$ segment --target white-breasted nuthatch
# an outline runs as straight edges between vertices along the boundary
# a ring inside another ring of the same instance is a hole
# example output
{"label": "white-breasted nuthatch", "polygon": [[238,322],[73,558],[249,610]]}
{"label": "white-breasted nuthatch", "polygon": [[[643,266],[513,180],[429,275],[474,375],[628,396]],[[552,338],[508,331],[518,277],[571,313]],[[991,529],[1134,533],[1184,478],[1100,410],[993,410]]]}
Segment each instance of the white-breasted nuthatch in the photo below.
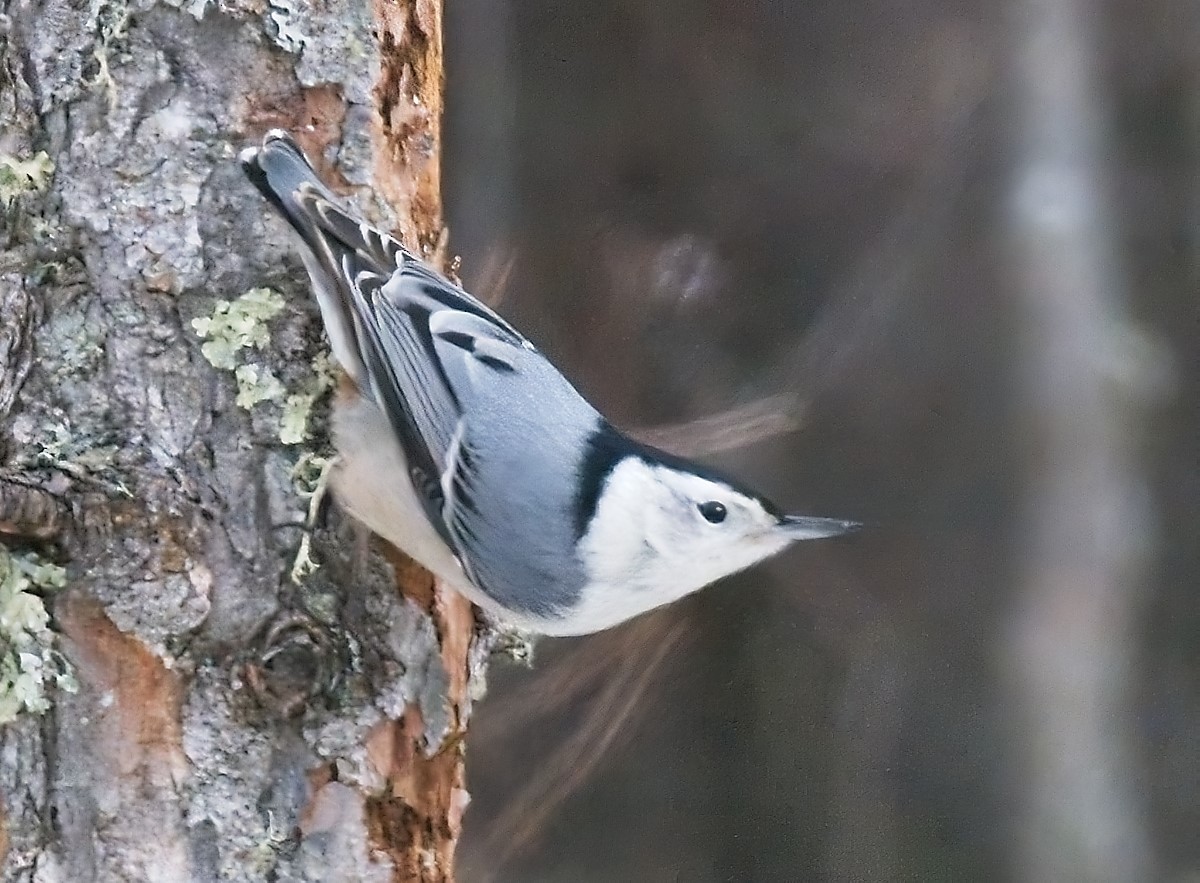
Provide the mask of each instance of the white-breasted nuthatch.
{"label": "white-breasted nuthatch", "polygon": [[839,535],[858,527],[852,521],[784,515],[765,498],[708,469],[637,442],[616,430],[509,322],[409,253],[398,241],[348,212],[321,182],[296,143],[284,132],[274,130],[240,156],[246,174],[303,241],[302,254],[336,358],[359,391],[335,401],[333,428],[340,461],[332,481],[336,498],[352,515],[501,621],[538,634],[569,635],[596,632],[682,597],[782,550],[794,541]]}

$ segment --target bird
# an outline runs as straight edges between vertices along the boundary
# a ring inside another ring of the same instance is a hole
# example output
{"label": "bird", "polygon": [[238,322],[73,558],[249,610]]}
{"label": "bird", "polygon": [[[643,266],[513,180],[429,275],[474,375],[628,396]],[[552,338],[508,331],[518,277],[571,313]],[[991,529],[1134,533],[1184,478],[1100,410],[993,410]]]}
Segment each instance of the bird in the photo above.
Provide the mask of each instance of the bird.
{"label": "bird", "polygon": [[331,425],[338,460],[331,482],[335,499],[350,515],[448,584],[504,626],[535,635],[564,636],[596,633],[672,602],[775,554],[797,541],[838,536],[858,529],[854,521],[786,514],[759,493],[706,466],[640,443],[611,424],[526,337],[492,309],[419,259],[392,235],[373,226],[351,210],[322,182],[296,141],[283,130],[273,130],[239,155],[246,176],[295,233],[334,356],[351,382],[334,403]]}

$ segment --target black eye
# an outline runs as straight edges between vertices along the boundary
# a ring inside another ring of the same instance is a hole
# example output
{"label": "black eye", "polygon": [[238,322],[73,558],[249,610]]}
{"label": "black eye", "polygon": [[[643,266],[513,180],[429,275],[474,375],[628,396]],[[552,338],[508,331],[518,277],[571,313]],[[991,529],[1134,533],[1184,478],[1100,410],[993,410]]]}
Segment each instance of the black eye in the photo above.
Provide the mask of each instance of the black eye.
{"label": "black eye", "polygon": [[698,505],[699,512],[709,522],[715,524],[721,523],[725,520],[727,513],[726,507],[721,503],[717,501],[708,501]]}

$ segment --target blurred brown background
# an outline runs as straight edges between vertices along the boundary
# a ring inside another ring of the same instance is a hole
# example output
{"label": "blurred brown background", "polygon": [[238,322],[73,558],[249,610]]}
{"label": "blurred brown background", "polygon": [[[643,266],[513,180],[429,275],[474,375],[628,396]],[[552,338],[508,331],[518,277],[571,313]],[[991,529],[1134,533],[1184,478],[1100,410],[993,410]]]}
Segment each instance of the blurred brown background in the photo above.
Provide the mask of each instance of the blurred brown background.
{"label": "blurred brown background", "polygon": [[[1180,0],[1104,3],[781,2],[462,0],[447,5],[448,96],[446,190],[453,240],[468,287],[493,298],[620,425],[669,426],[663,446],[701,454],[758,486],[787,508],[868,522],[857,538],[808,545],[652,617],[596,638],[541,643],[533,670],[497,669],[471,736],[471,809],[461,853],[464,881],[1115,880],[1196,880],[1200,864],[1200,693],[1198,689],[1200,524],[1200,240],[1200,11]],[[716,425],[687,423],[743,407]]]}

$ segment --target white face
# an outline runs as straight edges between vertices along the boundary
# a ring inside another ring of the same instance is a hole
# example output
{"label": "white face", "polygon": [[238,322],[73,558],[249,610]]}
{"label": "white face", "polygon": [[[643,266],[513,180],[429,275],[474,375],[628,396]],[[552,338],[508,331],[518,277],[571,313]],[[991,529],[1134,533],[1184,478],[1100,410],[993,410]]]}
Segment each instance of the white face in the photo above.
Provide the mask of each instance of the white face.
{"label": "white face", "polygon": [[598,630],[672,601],[774,554],[804,535],[783,524],[757,501],[721,483],[633,458],[621,462],[610,476],[588,533],[581,542],[580,551],[591,580],[579,609],[557,631],[565,634]]}
{"label": "white face", "polygon": [[795,539],[781,524],[777,516],[767,511],[760,502],[722,483],[660,466],[651,467],[656,480],[654,493],[648,495],[644,528],[646,541],[667,565],[686,591],[692,591],[718,579],[748,567],[780,551]]}

